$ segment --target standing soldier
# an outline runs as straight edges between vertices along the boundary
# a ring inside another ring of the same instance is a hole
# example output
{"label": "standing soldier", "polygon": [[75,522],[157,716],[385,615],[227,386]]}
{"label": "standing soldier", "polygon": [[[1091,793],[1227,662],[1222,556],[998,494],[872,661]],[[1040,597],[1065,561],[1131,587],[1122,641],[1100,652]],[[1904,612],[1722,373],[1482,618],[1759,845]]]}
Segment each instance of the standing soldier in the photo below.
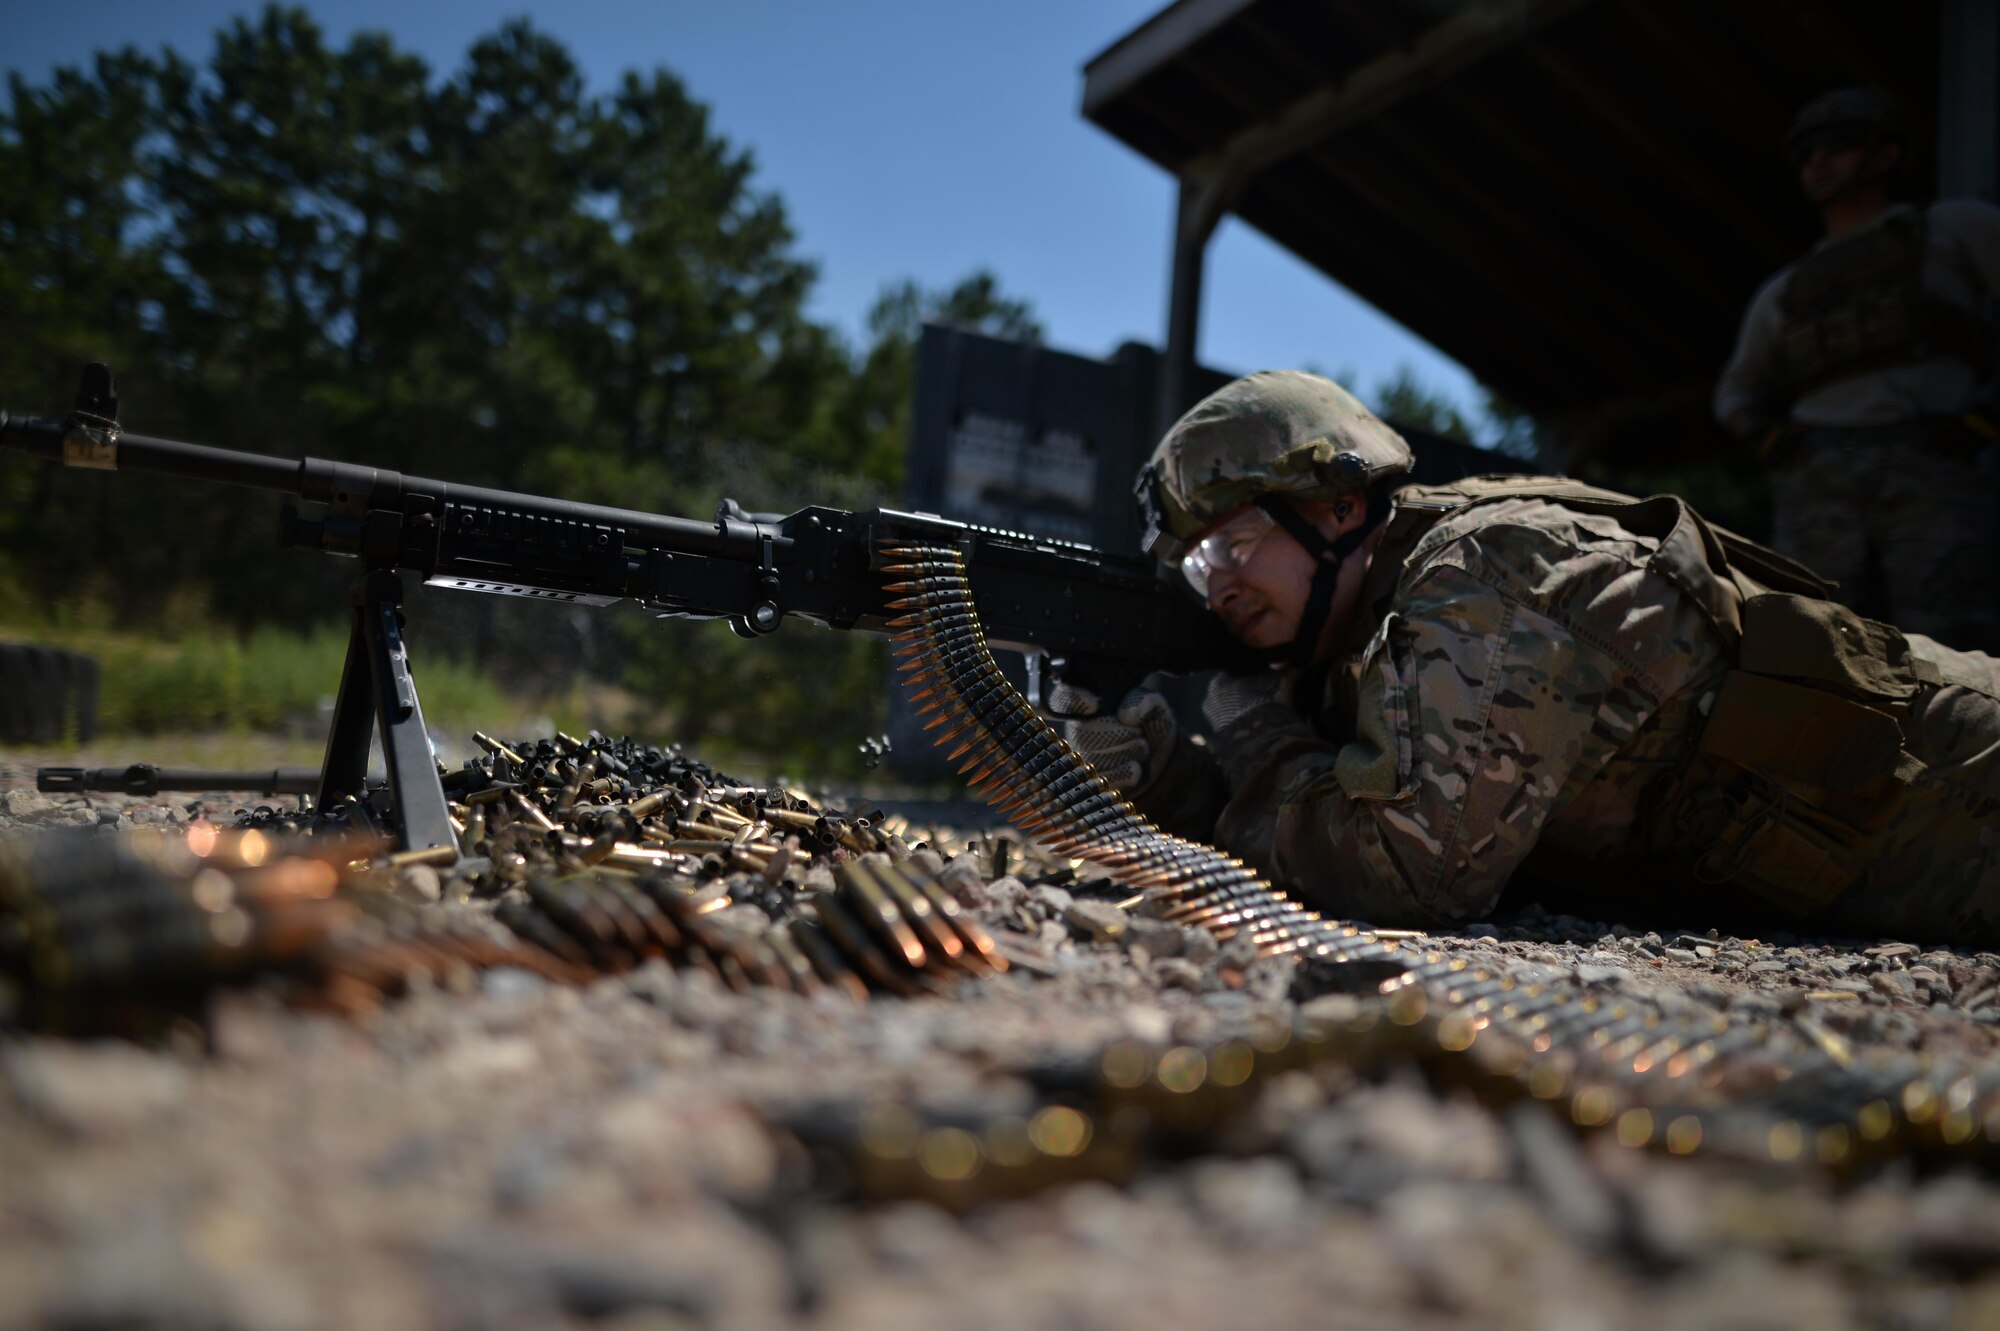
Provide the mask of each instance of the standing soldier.
{"label": "standing soldier", "polygon": [[1843,601],[1958,647],[2000,652],[2000,456],[1995,399],[1995,303],[2000,294],[2000,209],[1976,200],[1943,200],[1924,207],[1900,201],[1910,176],[1909,134],[1896,101],[1877,88],[1851,88],[1829,93],[1800,112],[1786,140],[1805,195],[1820,213],[1825,236],[1809,253],[1774,276],[1755,295],[1715,394],[1715,414],[1733,434],[1756,445],[1772,469],[1775,547],[1838,583]]}

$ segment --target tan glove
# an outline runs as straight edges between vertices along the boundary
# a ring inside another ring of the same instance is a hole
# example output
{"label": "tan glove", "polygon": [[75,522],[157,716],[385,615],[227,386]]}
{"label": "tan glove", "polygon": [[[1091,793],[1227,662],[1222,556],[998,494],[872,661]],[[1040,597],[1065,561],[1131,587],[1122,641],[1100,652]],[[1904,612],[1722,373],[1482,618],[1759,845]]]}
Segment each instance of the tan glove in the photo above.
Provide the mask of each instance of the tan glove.
{"label": "tan glove", "polygon": [[1050,690],[1050,711],[1063,718],[1063,737],[1105,780],[1129,796],[1158,776],[1179,735],[1179,726],[1164,695],[1141,687],[1129,692],[1114,713],[1103,713],[1101,700],[1092,692],[1067,682],[1059,682]]}
{"label": "tan glove", "polygon": [[1210,753],[1182,730],[1162,693],[1141,688],[1128,693],[1115,713],[1102,713],[1100,700],[1085,689],[1059,683],[1049,692],[1050,711],[1063,719],[1064,738],[1112,785],[1164,831],[1198,840],[1208,839],[1227,796],[1221,773]]}

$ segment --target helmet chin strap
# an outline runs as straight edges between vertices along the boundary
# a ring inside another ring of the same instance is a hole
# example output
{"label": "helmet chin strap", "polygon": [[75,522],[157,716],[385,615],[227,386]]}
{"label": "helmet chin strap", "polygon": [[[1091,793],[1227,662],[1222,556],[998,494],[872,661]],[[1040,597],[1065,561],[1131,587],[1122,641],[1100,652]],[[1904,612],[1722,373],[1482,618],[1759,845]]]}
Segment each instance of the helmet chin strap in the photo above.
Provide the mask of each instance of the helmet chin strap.
{"label": "helmet chin strap", "polygon": [[1267,649],[1272,664],[1288,664],[1303,668],[1311,665],[1330,614],[1340,568],[1345,560],[1361,547],[1385,514],[1387,505],[1371,495],[1363,522],[1331,542],[1287,499],[1267,492],[1255,501],[1316,563],[1296,637],[1291,642]]}

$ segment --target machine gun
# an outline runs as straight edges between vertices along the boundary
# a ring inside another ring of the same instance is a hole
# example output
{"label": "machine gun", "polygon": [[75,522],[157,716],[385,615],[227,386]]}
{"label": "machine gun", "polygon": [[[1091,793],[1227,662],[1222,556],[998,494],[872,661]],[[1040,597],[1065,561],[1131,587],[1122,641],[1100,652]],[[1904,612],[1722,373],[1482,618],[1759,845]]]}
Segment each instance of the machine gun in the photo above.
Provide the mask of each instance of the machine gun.
{"label": "machine gun", "polygon": [[884,548],[905,542],[955,545],[964,552],[988,641],[1029,654],[1032,692],[1053,672],[1113,698],[1153,670],[1180,673],[1252,663],[1212,616],[1158,577],[1151,560],[914,513],[807,507],[787,515],[749,513],[725,499],[710,522],[452,483],[320,458],[293,459],[129,434],[118,424],[115,387],[109,366],[87,366],[72,414],[60,420],[0,416],[0,446],[79,468],[148,471],[277,492],[322,507],[308,514],[287,503],[280,522],[279,544],[355,557],[364,569],[352,592],[352,629],[317,791],[318,808],[362,794],[373,729],[379,729],[391,795],[406,851],[455,848],[456,842],[403,639],[403,572],[416,573],[429,585],[598,607],[631,599],[663,618],[725,619],[739,635],[758,638],[794,617],[838,629],[887,633],[893,615],[881,572]]}

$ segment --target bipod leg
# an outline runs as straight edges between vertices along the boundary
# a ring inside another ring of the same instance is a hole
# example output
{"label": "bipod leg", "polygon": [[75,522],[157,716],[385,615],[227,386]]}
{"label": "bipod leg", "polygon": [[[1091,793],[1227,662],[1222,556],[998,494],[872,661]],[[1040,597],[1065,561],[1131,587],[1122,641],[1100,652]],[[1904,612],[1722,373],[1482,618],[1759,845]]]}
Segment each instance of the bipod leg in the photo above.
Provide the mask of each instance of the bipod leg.
{"label": "bipod leg", "polygon": [[334,710],[314,808],[328,810],[349,796],[365,796],[365,779],[372,742],[375,713],[375,692],[360,601],[365,582],[356,585],[349,642]]}
{"label": "bipod leg", "polygon": [[371,717],[378,725],[390,790],[400,826],[399,843],[404,850],[456,849],[457,842],[402,636],[402,580],[390,570],[370,572],[353,590],[354,621],[321,782],[321,803],[363,793]]}

